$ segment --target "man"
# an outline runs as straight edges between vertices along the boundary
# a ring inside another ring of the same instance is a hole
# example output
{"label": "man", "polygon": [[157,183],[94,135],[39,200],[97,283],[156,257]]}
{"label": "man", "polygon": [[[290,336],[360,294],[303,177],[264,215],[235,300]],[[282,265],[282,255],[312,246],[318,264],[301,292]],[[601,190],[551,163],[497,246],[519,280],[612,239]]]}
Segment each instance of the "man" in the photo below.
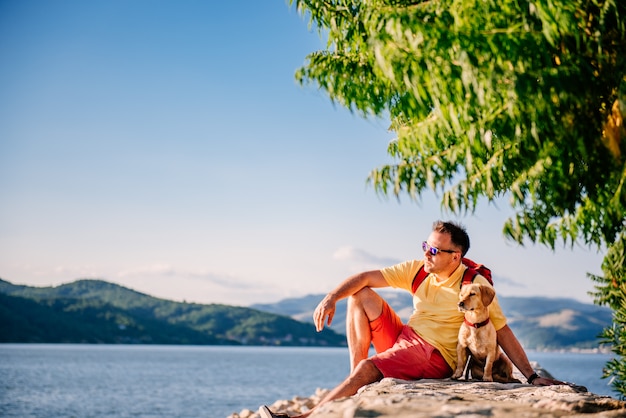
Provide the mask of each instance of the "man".
{"label": "man", "polygon": [[[438,379],[451,377],[456,365],[456,350],[458,331],[464,317],[457,306],[462,277],[466,267],[461,263],[471,244],[465,230],[455,223],[436,221],[427,241],[422,244],[425,259],[408,261],[379,270],[364,272],[347,278],[321,301],[314,312],[314,321],[318,332],[331,323],[334,315],[337,301],[348,297],[347,324],[347,337],[350,356],[351,374],[322,400],[318,406],[336,399],[353,395],[363,386],[388,377],[410,380],[427,378]],[[498,343],[521,373],[534,385],[549,385],[563,383],[537,376],[519,342],[507,324],[496,297],[490,306],[490,319],[496,328]],[[372,288],[390,287],[400,288],[412,292],[412,281],[422,265],[429,274],[413,295],[414,311],[406,325],[383,299]],[[288,417],[286,414],[276,414],[263,405],[259,411],[262,418]],[[368,358],[369,345],[374,344],[377,354]],[[485,278],[479,275],[475,279],[475,283],[490,284]],[[312,413],[314,409],[298,417],[305,418]]]}

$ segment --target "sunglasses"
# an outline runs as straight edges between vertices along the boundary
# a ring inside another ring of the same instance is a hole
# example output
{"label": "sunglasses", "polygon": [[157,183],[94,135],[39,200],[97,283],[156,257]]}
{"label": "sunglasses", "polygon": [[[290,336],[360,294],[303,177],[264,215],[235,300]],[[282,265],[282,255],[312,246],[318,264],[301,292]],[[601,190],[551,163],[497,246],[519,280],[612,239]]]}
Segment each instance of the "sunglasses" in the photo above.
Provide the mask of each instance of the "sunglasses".
{"label": "sunglasses", "polygon": [[422,243],[422,248],[424,252],[430,252],[431,256],[436,256],[439,252],[452,253],[454,253],[458,251],[450,250],[445,250],[434,247],[430,245],[425,241],[423,242]]}

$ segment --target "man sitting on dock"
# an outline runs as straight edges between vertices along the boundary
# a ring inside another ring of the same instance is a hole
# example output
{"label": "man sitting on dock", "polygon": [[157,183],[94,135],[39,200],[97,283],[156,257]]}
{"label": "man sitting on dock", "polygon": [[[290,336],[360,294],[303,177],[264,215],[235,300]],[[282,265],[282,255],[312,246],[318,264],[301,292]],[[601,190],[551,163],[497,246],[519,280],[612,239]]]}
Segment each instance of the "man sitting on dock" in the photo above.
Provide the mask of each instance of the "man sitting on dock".
{"label": "man sitting on dock", "polygon": [[[408,380],[449,378],[456,366],[456,351],[458,331],[464,317],[457,306],[462,277],[467,267],[461,263],[470,246],[469,237],[463,227],[451,222],[436,221],[433,226],[432,232],[422,246],[424,253],[424,260],[412,260],[379,270],[368,271],[348,277],[321,300],[314,313],[314,322],[318,332],[331,323],[339,300],[348,297],[347,324],[347,338],[350,356],[351,374],[327,395],[318,406],[336,399],[354,395],[361,387],[388,377]],[[529,384],[538,385],[564,384],[562,382],[538,376],[533,369],[521,345],[509,327],[496,298],[490,306],[490,319],[496,328],[498,343],[513,363],[526,378]],[[406,325],[401,320],[383,298],[371,289],[391,286],[407,290],[413,294],[414,311]],[[259,412],[262,418],[283,418],[289,415],[272,412],[267,406],[261,406]],[[413,280],[421,267],[429,274],[416,290],[412,290]],[[474,278],[475,283],[490,285],[483,276],[479,275]],[[369,358],[370,344],[376,349],[376,354]],[[297,417],[304,418],[314,412],[315,408]]]}

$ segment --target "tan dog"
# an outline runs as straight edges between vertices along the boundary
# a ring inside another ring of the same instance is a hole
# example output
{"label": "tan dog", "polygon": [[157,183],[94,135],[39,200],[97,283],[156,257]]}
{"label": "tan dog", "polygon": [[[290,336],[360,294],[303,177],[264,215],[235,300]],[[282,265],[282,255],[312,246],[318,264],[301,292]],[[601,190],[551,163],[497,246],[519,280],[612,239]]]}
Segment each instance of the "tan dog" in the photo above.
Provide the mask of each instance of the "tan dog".
{"label": "tan dog", "polygon": [[471,357],[468,367],[468,375],[471,370],[472,378],[506,383],[520,381],[513,378],[512,365],[510,361],[500,350],[497,343],[497,336],[495,328],[489,319],[489,307],[495,296],[495,291],[491,286],[473,283],[462,287],[459,297],[458,310],[465,313],[464,322],[459,329],[457,349],[457,366],[452,378],[459,379],[463,376],[469,353]]}

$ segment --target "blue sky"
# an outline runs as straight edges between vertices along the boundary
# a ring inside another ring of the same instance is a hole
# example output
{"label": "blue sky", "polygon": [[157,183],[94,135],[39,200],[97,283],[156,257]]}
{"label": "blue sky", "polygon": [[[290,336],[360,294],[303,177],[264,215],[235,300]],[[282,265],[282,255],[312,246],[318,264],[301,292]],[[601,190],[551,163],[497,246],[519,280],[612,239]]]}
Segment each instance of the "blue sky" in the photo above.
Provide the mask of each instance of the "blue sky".
{"label": "blue sky", "polygon": [[383,119],[366,120],[332,104],[323,92],[296,84],[293,73],[305,62],[306,55],[325,46],[303,18],[283,0],[233,2],[120,0],[102,1],[0,1],[0,249],[0,277],[18,285],[50,286],[85,278],[99,278],[167,299],[241,305],[325,292],[352,273],[422,256],[420,246],[435,219],[453,219],[465,224],[473,241],[469,256],[491,267],[502,295],[569,297],[588,302],[593,285],[585,272],[599,273],[602,256],[594,250],[561,248],[554,252],[533,244],[522,249],[502,238],[501,227],[509,212],[504,201],[495,206],[483,204],[474,216],[457,217],[441,212],[436,195],[426,194],[419,205],[404,197],[399,201],[379,197],[365,182],[370,170],[389,161],[385,148],[393,136]]}

